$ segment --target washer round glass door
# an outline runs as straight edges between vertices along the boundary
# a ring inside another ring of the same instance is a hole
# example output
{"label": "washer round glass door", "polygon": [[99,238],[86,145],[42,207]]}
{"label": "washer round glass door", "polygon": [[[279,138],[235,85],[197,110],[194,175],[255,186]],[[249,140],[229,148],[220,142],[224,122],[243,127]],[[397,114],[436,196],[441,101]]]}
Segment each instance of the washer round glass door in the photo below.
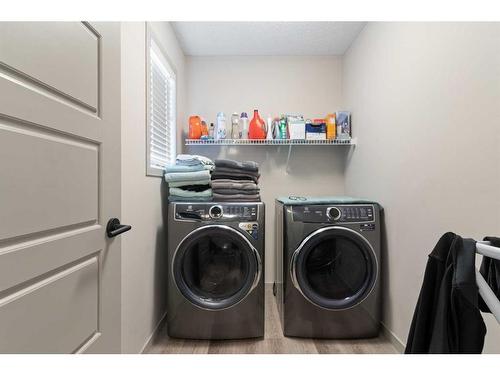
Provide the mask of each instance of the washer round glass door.
{"label": "washer round glass door", "polygon": [[364,300],[372,290],[377,277],[378,265],[373,249],[367,240],[353,230],[342,227],[326,227],[317,230],[309,235],[293,253],[291,264],[291,275],[294,286],[301,292],[304,297],[317,306],[328,309],[337,310],[345,309],[355,306]]}
{"label": "washer round glass door", "polygon": [[228,226],[222,225],[208,225],[192,231],[180,244],[176,250],[172,263],[172,271],[175,283],[184,297],[194,304],[202,308],[213,310],[225,309],[242,301],[257,285],[261,274],[261,260],[257,251],[243,234]]}

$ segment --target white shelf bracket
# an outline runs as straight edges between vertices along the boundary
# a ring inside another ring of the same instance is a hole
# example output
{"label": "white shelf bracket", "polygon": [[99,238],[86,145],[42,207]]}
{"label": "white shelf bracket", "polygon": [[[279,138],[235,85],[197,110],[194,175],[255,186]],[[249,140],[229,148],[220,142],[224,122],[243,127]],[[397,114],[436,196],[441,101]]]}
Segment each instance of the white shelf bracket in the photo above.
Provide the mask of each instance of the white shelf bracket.
{"label": "white shelf bracket", "polygon": [[286,171],[287,175],[289,172],[289,163],[291,155],[292,146],[291,142],[289,145],[287,158],[285,171]]}

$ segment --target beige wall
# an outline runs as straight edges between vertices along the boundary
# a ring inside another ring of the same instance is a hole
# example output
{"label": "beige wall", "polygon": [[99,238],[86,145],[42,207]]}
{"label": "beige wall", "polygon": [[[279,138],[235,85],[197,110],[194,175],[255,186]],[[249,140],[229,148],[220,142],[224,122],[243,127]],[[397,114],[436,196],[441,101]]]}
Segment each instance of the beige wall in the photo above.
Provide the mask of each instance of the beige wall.
{"label": "beige wall", "polygon": [[[142,22],[135,23],[122,23],[122,173],[122,222],[132,225],[133,229],[122,236],[122,350],[126,353],[136,353],[140,352],[164,314],[166,307],[166,253],[166,234],[163,227],[161,191],[163,186],[161,177],[146,177],[146,71],[145,58],[146,24]],[[184,56],[168,23],[152,23],[151,28],[177,72],[177,94],[178,116],[182,119],[185,102],[185,87]]]}
{"label": "beige wall", "polygon": [[[346,193],[374,198],[385,207],[387,242],[384,264],[385,325],[405,343],[428,255],[441,234],[449,230],[478,239],[485,235],[500,235],[500,115],[500,24],[453,24],[373,23],[365,28],[346,55],[343,62],[343,94],[345,107],[353,112],[353,126],[360,141],[346,169]],[[487,315],[488,332],[485,352],[500,352],[500,326]]]}
{"label": "beige wall", "polygon": [[[199,114],[209,122],[215,122],[217,111],[224,111],[228,120],[233,112],[247,112],[251,118],[255,107],[264,118],[269,114],[274,116],[284,113],[299,113],[311,118],[324,115],[328,112],[340,109],[341,99],[341,59],[334,57],[257,57],[188,57],[187,62],[188,92],[187,112],[181,124],[181,130],[186,133],[189,114]],[[184,152],[201,154],[213,158],[230,158],[240,160],[254,160],[260,164],[261,174],[260,182],[262,198],[266,205],[266,282],[274,282],[274,197],[286,195],[333,195],[344,194],[343,168],[347,149],[328,147],[295,146],[292,150],[288,171],[286,169],[288,146],[268,146],[202,147],[186,147]]]}

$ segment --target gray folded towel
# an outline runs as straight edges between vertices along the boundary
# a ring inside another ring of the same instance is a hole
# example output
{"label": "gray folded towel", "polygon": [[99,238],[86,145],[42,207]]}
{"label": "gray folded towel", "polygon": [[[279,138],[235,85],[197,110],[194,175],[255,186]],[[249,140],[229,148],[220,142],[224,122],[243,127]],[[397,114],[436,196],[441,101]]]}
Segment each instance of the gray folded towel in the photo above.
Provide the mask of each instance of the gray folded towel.
{"label": "gray folded towel", "polygon": [[253,171],[224,167],[220,167],[216,166],[214,172],[221,174],[225,174],[232,175],[230,174],[242,175],[246,175],[259,178],[260,174],[258,171]]}
{"label": "gray folded towel", "polygon": [[222,195],[240,195],[238,194],[252,195],[259,194],[260,190],[258,189],[247,190],[235,189],[222,189],[218,188],[220,189],[212,189],[213,192]]}
{"label": "gray folded towel", "polygon": [[228,159],[217,159],[214,161],[216,168],[222,167],[223,168],[228,168],[240,170],[244,171],[257,172],[258,172],[259,168],[259,164],[253,161],[239,161]]}
{"label": "gray folded towel", "polygon": [[248,190],[259,190],[258,185],[252,180],[242,180],[222,179],[212,180],[212,187],[214,190],[223,189],[227,189]]}
{"label": "gray folded towel", "polygon": [[212,196],[206,197],[188,197],[174,196],[170,195],[172,196],[168,196],[168,201],[171,202],[209,202],[213,201]]}
{"label": "gray folded towel", "polygon": [[255,183],[257,183],[259,179],[259,177],[253,176],[246,174],[241,174],[231,173],[233,174],[221,173],[213,172],[211,178],[212,178],[212,182],[219,179],[225,179],[240,180],[244,181],[251,180]]}
{"label": "gray folded towel", "polygon": [[221,179],[244,180],[251,180],[256,183],[258,182],[260,175],[258,172],[241,171],[235,170],[228,168],[217,168],[212,172],[211,179],[214,180]]}
{"label": "gray folded towel", "polygon": [[242,194],[228,195],[218,194],[214,192],[213,195],[213,200],[216,201],[253,201],[260,201],[260,194],[250,194],[252,195]]}

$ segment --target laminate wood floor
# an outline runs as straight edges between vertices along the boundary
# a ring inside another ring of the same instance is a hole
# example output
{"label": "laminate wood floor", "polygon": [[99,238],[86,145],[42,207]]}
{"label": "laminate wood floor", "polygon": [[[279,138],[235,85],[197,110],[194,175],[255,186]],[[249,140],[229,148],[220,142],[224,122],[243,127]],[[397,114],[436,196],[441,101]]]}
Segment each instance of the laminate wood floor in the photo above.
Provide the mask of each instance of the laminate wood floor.
{"label": "laminate wood floor", "polygon": [[276,354],[381,354],[394,354],[398,353],[396,349],[382,333],[378,338],[357,340],[328,340],[308,339],[284,337],[281,328],[276,303],[270,287],[266,287],[266,304],[265,337],[258,339],[232,340],[189,340],[169,338],[166,331],[166,324],[163,325],[145,350],[144,354]]}

